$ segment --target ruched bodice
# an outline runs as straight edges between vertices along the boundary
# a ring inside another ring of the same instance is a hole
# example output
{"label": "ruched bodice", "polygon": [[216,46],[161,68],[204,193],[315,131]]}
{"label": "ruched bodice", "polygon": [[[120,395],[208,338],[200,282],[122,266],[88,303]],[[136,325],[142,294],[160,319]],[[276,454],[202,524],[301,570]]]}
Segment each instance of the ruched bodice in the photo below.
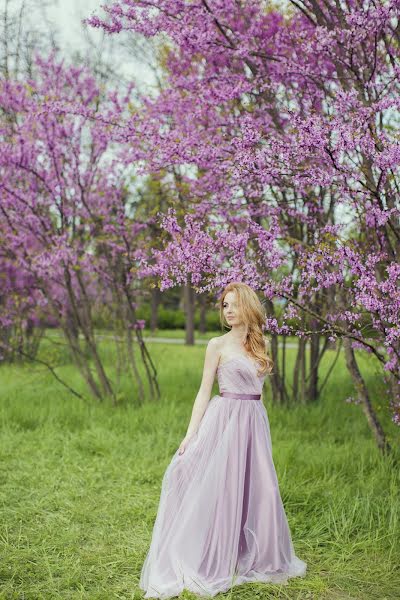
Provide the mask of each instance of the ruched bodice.
{"label": "ruched bodice", "polygon": [[217,370],[217,376],[220,393],[225,392],[230,392],[250,394],[261,394],[266,375],[258,375],[255,361],[244,355],[238,355],[226,360],[220,364]]}

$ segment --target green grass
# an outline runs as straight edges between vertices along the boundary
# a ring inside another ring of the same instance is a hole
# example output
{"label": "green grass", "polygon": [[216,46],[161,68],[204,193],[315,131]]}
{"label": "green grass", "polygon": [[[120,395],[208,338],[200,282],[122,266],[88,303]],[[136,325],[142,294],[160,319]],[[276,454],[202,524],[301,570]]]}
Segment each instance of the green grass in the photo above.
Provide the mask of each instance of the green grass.
{"label": "green grass", "polygon": [[[204,346],[187,347],[153,342],[148,345],[158,370],[163,399],[134,408],[134,385],[124,381],[127,401],[116,408],[106,404],[79,401],[62,388],[43,367],[32,364],[0,367],[0,549],[0,599],[77,599],[100,600],[142,598],[138,585],[141,567],[149,544],[159,498],[162,475],[185,432],[201,376]],[[392,459],[382,457],[376,449],[360,407],[343,402],[353,391],[341,356],[321,400],[312,406],[280,407],[272,406],[269,386],[265,386],[275,465],[297,555],[308,563],[307,578],[290,580],[289,585],[247,584],[236,587],[221,597],[244,600],[261,599],[392,600],[399,599],[399,475]],[[373,392],[374,402],[394,449],[394,456],[399,459],[399,431],[391,422],[382,397],[382,387],[371,356],[360,360]],[[78,389],[84,389],[76,370],[68,361],[64,348],[43,344],[43,356],[50,353],[60,366],[56,371]],[[112,367],[114,354],[105,340],[101,352]],[[293,365],[294,350],[287,350],[288,369]],[[328,352],[321,375],[334,356]],[[194,595],[184,591],[180,598],[195,599]]]}

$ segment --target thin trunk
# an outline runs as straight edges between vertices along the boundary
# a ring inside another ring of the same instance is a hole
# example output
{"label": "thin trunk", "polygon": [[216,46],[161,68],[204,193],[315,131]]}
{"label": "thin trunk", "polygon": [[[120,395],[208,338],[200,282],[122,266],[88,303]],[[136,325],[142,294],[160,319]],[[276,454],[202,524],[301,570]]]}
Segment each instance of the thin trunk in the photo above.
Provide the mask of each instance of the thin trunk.
{"label": "thin trunk", "polygon": [[302,352],[301,348],[301,344],[302,338],[300,338],[298,344],[295,363],[294,367],[293,378],[293,400],[296,404],[299,400],[299,380],[300,372],[301,352]]}
{"label": "thin trunk", "polygon": [[206,323],[207,305],[207,297],[206,293],[204,293],[199,295],[198,300],[199,298],[199,332],[202,333],[206,333],[207,329]]}
{"label": "thin trunk", "polygon": [[157,378],[157,371],[153,362],[146,346],[144,342],[141,330],[136,330],[136,337],[141,353],[150,385],[151,396],[153,399],[156,393],[156,399],[160,400],[160,390]]}
{"label": "thin trunk", "polygon": [[[94,379],[86,357],[80,345],[79,336],[79,315],[70,307],[67,312],[67,319],[61,320],[60,327],[69,345],[70,350],[72,351],[72,359],[83,377],[89,389],[95,398],[102,401],[102,395],[97,383]],[[60,313],[60,308],[49,293],[48,297],[49,302],[55,315]],[[45,289],[41,288],[43,293],[45,293]]]}
{"label": "thin trunk", "polygon": [[83,309],[81,322],[83,326],[82,328],[82,332],[87,342],[99,379],[102,388],[107,396],[111,397],[113,404],[117,402],[114,391],[104,369],[98,350],[93,330],[93,326],[90,307],[90,301],[87,295],[86,290],[81,274],[77,270],[76,275],[82,295],[82,301],[81,306]]}
{"label": "thin trunk", "polygon": [[157,287],[151,288],[151,300],[150,307],[151,305],[150,324],[150,331],[153,332],[157,329],[158,323],[158,311],[161,298],[161,290]]}
{"label": "thin trunk", "polygon": [[190,283],[184,284],[184,301],[185,323],[185,341],[186,345],[194,345],[194,291]]}
{"label": "thin trunk", "polygon": [[[310,362],[309,369],[310,369],[308,378],[309,380],[307,391],[307,398],[308,402],[315,402],[318,398],[319,393],[318,389],[319,369],[318,369],[320,362],[320,335],[316,333],[312,333],[310,341]],[[318,323],[314,322],[312,324],[312,328],[315,329]]]}
{"label": "thin trunk", "polygon": [[306,404],[306,394],[305,390],[306,386],[305,384],[306,372],[306,348],[307,340],[302,337],[299,341],[299,363],[298,361],[299,369],[299,378],[300,382],[299,393],[299,400],[301,404]]}
{"label": "thin trunk", "polygon": [[351,340],[347,338],[343,338],[343,344],[345,351],[346,365],[352,377],[362,408],[379,449],[383,454],[387,454],[391,452],[391,448],[386,439],[385,434],[371,403],[368,390],[359,368],[355,355]]}
{"label": "thin trunk", "polygon": [[119,275],[114,280],[113,287],[113,291],[116,302],[116,310],[126,337],[126,347],[128,368],[130,367],[132,373],[133,379],[138,385],[139,400],[139,404],[143,404],[145,397],[144,386],[136,364],[136,360],[133,349],[133,338],[130,324],[135,321],[135,312],[131,310],[131,300],[129,292],[124,283],[124,274],[120,268]]}
{"label": "thin trunk", "polygon": [[[282,339],[282,374],[281,378],[283,385],[284,386],[285,386],[286,374],[286,337],[284,334],[281,339]],[[284,402],[284,398],[282,396],[281,401],[282,404]]]}
{"label": "thin trunk", "polygon": [[[272,334],[270,338],[271,344],[270,350],[272,359],[274,364],[273,371],[270,376],[269,379],[271,385],[272,397],[272,402],[276,404],[280,405],[288,401],[288,397],[284,380],[280,373],[279,354],[279,350],[278,335]],[[267,315],[271,317],[275,317],[274,306],[271,300],[266,299],[265,304]]]}
{"label": "thin trunk", "polygon": [[[78,308],[78,302],[73,290],[72,285],[71,276],[66,266],[64,270],[66,287],[70,303],[71,311],[74,315],[77,326],[81,330],[91,357],[93,358],[97,373],[99,377],[101,389],[100,400],[104,393],[112,398],[114,403],[116,400],[109,381],[106,375],[98,353],[92,330],[92,326],[90,320],[90,314],[85,291],[81,278],[77,272],[77,277],[83,296],[83,301]],[[81,364],[88,382],[92,383],[93,378],[89,378],[90,369],[88,364],[83,365],[83,363],[87,363],[87,359],[81,354],[82,359]],[[90,386],[92,390],[98,389],[96,384],[95,389],[92,384]],[[96,397],[99,397],[96,392]]]}
{"label": "thin trunk", "polygon": [[280,375],[278,343],[278,336],[273,334],[271,337],[271,357],[274,363],[273,373],[271,375],[269,379],[271,384],[272,394],[272,402],[276,404],[282,404],[282,395],[283,397],[281,386],[282,381]]}
{"label": "thin trunk", "polygon": [[72,335],[68,327],[61,323],[62,330],[72,352],[73,359],[77,367],[83,376],[89,388],[94,396],[100,401],[103,399],[102,394],[95,380],[94,379],[85,356],[80,347],[78,338]]}
{"label": "thin trunk", "polygon": [[142,379],[138,370],[135,357],[134,356],[133,345],[133,341],[132,330],[128,327],[126,331],[127,335],[127,347],[129,359],[134,378],[137,383],[138,387],[138,393],[139,405],[143,404],[145,399],[145,393],[143,384]]}
{"label": "thin trunk", "polygon": [[[160,398],[160,391],[157,379],[157,371],[145,344],[143,338],[142,333],[140,329],[135,329],[136,339],[139,346],[148,381],[150,386],[150,392],[151,398]],[[145,397],[144,387],[137,367],[132,345],[133,338],[131,335],[131,331],[130,327],[127,327],[127,332],[128,349],[131,365],[134,375],[139,387],[139,397],[142,403]],[[131,290],[128,286],[125,280],[123,282],[123,289],[126,300],[127,314],[127,323],[136,323],[136,314],[134,298]]]}

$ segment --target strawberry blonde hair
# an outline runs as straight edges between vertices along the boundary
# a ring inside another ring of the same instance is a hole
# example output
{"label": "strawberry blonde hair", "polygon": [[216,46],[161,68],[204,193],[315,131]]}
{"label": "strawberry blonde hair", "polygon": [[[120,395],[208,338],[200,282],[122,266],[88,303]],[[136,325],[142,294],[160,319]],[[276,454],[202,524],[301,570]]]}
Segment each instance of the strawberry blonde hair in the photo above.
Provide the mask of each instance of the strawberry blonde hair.
{"label": "strawberry blonde hair", "polygon": [[224,320],[223,309],[223,305],[225,297],[228,292],[235,292],[239,311],[239,315],[242,319],[246,328],[246,334],[244,346],[248,354],[256,359],[261,365],[261,373],[271,373],[274,365],[273,361],[269,355],[268,350],[268,343],[265,339],[262,327],[265,323],[266,317],[266,312],[257,295],[253,289],[245,283],[239,282],[230,282],[224,289],[219,299],[219,305],[220,319],[222,327],[229,324]]}

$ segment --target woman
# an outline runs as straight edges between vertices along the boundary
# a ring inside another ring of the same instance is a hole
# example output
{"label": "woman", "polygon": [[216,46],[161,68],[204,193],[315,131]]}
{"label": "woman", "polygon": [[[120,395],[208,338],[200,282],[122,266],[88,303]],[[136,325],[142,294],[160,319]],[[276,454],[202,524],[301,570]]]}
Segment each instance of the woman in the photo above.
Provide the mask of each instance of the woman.
{"label": "woman", "polygon": [[[245,582],[287,583],[288,578],[306,574],[306,563],[296,557],[280,493],[273,460],[268,416],[261,397],[265,376],[272,371],[272,362],[266,350],[268,343],[261,332],[266,316],[256,294],[247,284],[236,282],[227,285],[220,298],[220,317],[226,321],[231,330],[224,335],[210,339],[207,346],[201,385],[195,400],[187,433],[164,473],[159,504],[150,547],[142,568],[139,587],[146,591],[145,598],[167,598],[179,595],[185,588],[200,595],[211,596]],[[220,393],[210,398],[215,375],[217,375]]]}

